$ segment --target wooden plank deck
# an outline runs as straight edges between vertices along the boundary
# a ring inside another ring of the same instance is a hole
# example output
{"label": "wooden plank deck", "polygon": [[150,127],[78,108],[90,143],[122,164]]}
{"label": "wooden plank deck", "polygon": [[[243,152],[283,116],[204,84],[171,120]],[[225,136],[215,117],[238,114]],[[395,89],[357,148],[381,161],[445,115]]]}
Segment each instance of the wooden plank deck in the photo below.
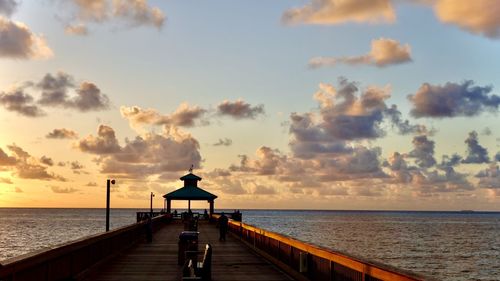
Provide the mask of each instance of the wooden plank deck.
{"label": "wooden plank deck", "polygon": [[[154,234],[153,243],[140,243],[108,263],[102,265],[85,280],[106,281],[124,280],[129,281],[142,281],[149,280],[154,281],[181,280],[181,271],[182,267],[177,265],[178,244],[178,236],[184,227],[179,223],[174,223],[164,227]],[[235,238],[228,234],[226,242],[218,242],[218,231],[213,224],[209,224],[205,222],[199,222],[199,250],[204,249],[205,243],[210,243],[213,248],[212,271],[212,280],[216,281],[223,280],[264,280],[275,281],[294,280],[259,256],[255,254],[247,247]]]}

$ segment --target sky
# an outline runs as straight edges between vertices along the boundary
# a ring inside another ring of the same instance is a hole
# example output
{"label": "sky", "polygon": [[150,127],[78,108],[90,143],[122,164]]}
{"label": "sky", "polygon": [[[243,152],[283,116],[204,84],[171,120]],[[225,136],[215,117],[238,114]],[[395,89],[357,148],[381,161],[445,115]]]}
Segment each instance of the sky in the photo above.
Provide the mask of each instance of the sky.
{"label": "sky", "polygon": [[[162,195],[183,186],[179,179],[193,165],[195,173],[204,179],[198,185],[217,196],[215,208],[417,210],[479,210],[500,211],[500,137],[498,113],[500,104],[500,0],[313,0],[261,1],[45,0],[0,0],[0,207],[105,207],[106,179],[115,179],[110,202],[114,208],[148,208],[151,191],[155,193],[154,208],[163,208]],[[193,207],[208,208],[207,202],[196,202]],[[173,208],[187,207],[185,202],[174,202]]]}

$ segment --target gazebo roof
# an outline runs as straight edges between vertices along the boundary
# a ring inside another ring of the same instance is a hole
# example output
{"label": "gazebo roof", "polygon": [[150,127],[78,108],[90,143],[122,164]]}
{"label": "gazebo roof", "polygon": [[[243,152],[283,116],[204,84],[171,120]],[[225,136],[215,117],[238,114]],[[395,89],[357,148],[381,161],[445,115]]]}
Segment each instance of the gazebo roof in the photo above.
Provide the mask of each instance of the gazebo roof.
{"label": "gazebo roof", "polygon": [[187,174],[180,178],[180,180],[196,180],[201,181],[202,179],[202,178],[197,176],[190,172],[190,173]]}
{"label": "gazebo roof", "polygon": [[213,200],[217,198],[217,196],[202,189],[198,187],[192,186],[185,186],[181,188],[164,195],[163,197],[167,199],[176,200]]}
{"label": "gazebo roof", "polygon": [[190,172],[182,177],[181,176],[180,180],[184,181],[184,186],[176,190],[166,194],[163,197],[170,200],[213,200],[217,198],[217,196],[209,192],[208,192],[197,186],[197,182],[203,178],[197,176]]}

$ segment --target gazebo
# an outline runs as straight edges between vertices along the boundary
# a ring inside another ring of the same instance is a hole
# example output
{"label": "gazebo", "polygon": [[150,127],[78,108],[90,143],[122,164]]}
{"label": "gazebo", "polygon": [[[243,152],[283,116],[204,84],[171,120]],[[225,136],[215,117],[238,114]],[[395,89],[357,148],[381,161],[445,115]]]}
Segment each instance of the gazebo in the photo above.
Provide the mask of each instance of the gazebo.
{"label": "gazebo", "polygon": [[191,204],[191,200],[202,201],[206,200],[210,204],[209,211],[210,215],[214,213],[214,201],[217,197],[217,196],[198,187],[198,181],[202,181],[202,178],[195,175],[190,171],[190,172],[179,179],[184,182],[184,186],[176,190],[171,192],[164,195],[166,208],[167,213],[171,213],[171,200],[188,200],[188,210],[190,210]]}

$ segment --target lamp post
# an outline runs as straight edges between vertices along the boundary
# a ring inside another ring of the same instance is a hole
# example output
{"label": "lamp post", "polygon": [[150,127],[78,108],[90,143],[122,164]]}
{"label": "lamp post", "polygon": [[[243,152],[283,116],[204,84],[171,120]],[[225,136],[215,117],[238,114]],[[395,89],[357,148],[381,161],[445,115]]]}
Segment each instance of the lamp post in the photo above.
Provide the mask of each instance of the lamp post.
{"label": "lamp post", "polygon": [[110,207],[110,185],[113,184],[113,185],[115,184],[115,180],[113,179],[114,180],[107,179],[107,190],[106,207],[106,232],[110,231],[109,230],[109,225]]}
{"label": "lamp post", "polygon": [[155,196],[153,192],[151,192],[150,199],[150,216],[151,220],[153,216],[153,197]]}

